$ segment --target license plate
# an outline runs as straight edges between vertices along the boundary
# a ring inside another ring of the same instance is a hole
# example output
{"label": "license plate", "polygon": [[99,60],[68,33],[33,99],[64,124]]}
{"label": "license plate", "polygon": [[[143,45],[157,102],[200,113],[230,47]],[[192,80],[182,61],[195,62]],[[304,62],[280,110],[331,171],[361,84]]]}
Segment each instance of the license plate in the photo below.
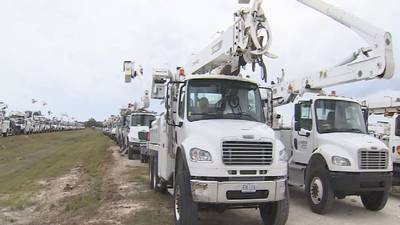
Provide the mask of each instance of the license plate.
{"label": "license plate", "polygon": [[256,192],[256,185],[254,184],[243,184],[241,190],[242,193],[252,193]]}

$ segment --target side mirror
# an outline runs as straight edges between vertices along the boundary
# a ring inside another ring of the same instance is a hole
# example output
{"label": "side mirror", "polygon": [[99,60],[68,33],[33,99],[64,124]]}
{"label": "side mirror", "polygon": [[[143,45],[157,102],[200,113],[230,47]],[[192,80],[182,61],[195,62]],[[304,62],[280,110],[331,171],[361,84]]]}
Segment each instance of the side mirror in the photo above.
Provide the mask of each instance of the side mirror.
{"label": "side mirror", "polygon": [[179,122],[177,126],[180,127],[182,127],[183,126],[183,122],[181,122],[183,121]]}
{"label": "side mirror", "polygon": [[295,104],[295,113],[294,111],[295,117],[295,122],[297,122],[301,120],[301,104],[297,103],[299,104]]}
{"label": "side mirror", "polygon": [[396,121],[395,124],[395,136],[400,136],[400,115],[397,115]]}
{"label": "side mirror", "polygon": [[295,129],[295,131],[300,131],[301,129],[300,122],[299,121],[295,121],[294,127]]}

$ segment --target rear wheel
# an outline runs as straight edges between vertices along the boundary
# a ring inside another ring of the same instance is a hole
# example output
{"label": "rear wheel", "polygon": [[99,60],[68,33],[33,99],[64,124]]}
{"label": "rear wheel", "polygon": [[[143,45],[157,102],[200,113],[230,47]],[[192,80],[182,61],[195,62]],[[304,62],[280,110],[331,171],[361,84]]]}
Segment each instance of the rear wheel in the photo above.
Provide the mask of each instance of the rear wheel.
{"label": "rear wheel", "polygon": [[150,189],[154,189],[154,167],[153,169],[154,165],[154,156],[152,156],[150,157],[149,168],[149,178],[148,176],[149,185]]}
{"label": "rear wheel", "polygon": [[373,192],[366,194],[362,194],[361,197],[362,202],[365,208],[372,211],[378,211],[384,208],[388,199],[388,197],[389,193],[386,191],[381,191],[377,192]]}
{"label": "rear wheel", "polygon": [[312,211],[319,214],[324,214],[332,208],[334,201],[334,194],[329,178],[329,173],[325,167],[319,167],[313,169],[310,173],[307,180],[305,189],[308,201]]}
{"label": "rear wheel", "polygon": [[185,167],[182,161],[178,157],[177,159],[176,180],[174,184],[174,207],[175,225],[198,225],[198,204],[194,202],[192,197],[190,183],[189,177],[190,179],[189,171]]}

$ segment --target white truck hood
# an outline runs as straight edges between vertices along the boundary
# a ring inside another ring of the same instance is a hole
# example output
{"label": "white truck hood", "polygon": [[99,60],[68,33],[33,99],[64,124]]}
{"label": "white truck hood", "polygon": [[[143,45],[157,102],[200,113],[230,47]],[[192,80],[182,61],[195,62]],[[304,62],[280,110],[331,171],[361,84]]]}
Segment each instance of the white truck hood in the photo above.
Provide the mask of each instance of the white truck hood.
{"label": "white truck hood", "polygon": [[363,148],[367,149],[376,148],[380,150],[383,149],[387,149],[386,145],[378,139],[366,134],[352,133],[342,132],[344,133],[336,133],[320,134],[319,139],[320,144],[329,144],[336,145],[345,149],[352,148],[357,150]]}
{"label": "white truck hood", "polygon": [[133,142],[134,141],[140,141],[139,138],[139,132],[149,132],[149,127],[147,126],[130,126],[129,132],[128,135],[129,141]]}
{"label": "white truck hood", "polygon": [[208,141],[215,140],[219,141],[225,139],[245,139],[252,140],[267,139],[271,141],[274,140],[274,131],[269,127],[265,124],[257,122],[241,120],[235,120],[222,119],[218,120],[202,120],[193,122],[187,128],[188,133],[196,136],[200,136]]}

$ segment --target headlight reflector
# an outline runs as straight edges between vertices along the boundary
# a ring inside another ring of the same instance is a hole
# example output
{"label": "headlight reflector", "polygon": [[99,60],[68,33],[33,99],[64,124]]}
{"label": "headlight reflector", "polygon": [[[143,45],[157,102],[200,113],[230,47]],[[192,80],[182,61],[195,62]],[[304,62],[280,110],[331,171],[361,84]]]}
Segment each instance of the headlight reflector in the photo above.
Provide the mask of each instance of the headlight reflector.
{"label": "headlight reflector", "polygon": [[207,151],[197,148],[192,148],[190,151],[190,157],[191,161],[200,162],[211,162],[212,160],[211,154]]}
{"label": "headlight reflector", "polygon": [[346,158],[339,156],[333,156],[332,158],[332,162],[334,165],[341,166],[349,166],[351,165],[350,161]]}

